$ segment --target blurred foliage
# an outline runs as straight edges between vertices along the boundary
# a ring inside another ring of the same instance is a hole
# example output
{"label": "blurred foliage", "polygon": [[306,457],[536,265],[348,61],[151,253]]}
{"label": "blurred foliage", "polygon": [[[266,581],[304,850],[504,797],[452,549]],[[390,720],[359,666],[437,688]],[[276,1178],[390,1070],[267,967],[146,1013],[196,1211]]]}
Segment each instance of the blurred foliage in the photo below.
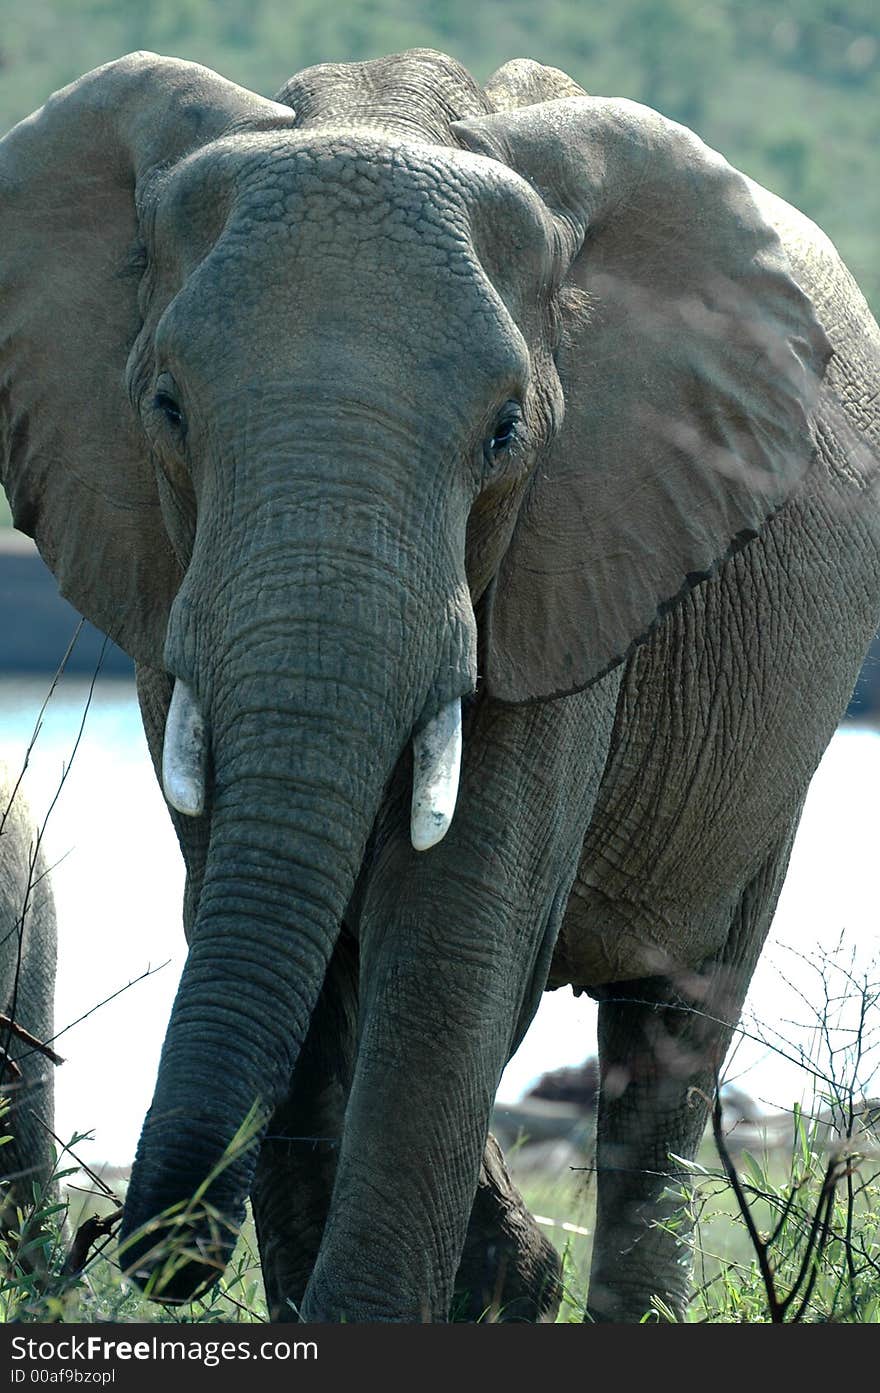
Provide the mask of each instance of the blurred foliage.
{"label": "blurred foliage", "polygon": [[0,130],[29,113],[52,91],[97,64],[139,47],[195,59],[268,96],[296,69],[321,61],[366,59],[421,44],[449,51],[482,79],[511,56],[530,56],[563,68],[590,91],[640,100],[687,124],[742,169],[807,212],[833,237],[876,310],[880,310],[880,267],[875,230],[880,222],[880,189],[876,154],[880,132],[880,7],[873,0],[617,0],[612,7],[577,0],[545,0],[538,12],[528,0],[289,0],[27,0],[0,0]]}

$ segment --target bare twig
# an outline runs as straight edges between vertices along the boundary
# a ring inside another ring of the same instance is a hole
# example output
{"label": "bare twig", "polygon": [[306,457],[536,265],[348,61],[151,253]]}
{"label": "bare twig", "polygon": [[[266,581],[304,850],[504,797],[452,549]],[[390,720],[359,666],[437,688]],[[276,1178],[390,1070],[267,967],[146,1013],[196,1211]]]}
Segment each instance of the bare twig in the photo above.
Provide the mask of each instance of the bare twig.
{"label": "bare twig", "polygon": [[755,1252],[765,1289],[770,1316],[772,1323],[781,1323],[784,1318],[776,1290],[774,1274],[769,1260],[767,1243],[760,1237],[725,1140],[722,1125],[722,1106],[719,1080],[716,1073],[716,1085],[712,1116],[712,1125],[715,1144]]}
{"label": "bare twig", "polygon": [[783,1317],[795,1299],[802,1284],[806,1281],[803,1297],[790,1323],[799,1323],[805,1314],[818,1274],[822,1258],[829,1236],[835,1193],[839,1177],[836,1173],[837,1162],[830,1162],[827,1169],[800,1270],[788,1295],[782,1303]]}
{"label": "bare twig", "polygon": [[171,960],[167,959],[156,967],[148,967],[144,972],[104,998],[79,1017],[72,1021],[51,1037],[50,1043],[57,1041],[61,1036],[69,1031],[107,1004],[143,980],[167,967]]}
{"label": "bare twig", "polygon": [[118,1205],[120,1203],[116,1195],[100,1176],[96,1173],[84,1162],[80,1159],[68,1144],[64,1143],[52,1129],[35,1114],[35,1118],[54,1139],[62,1151],[70,1155],[80,1169],[97,1185],[104,1195]]}
{"label": "bare twig", "polygon": [[98,1239],[112,1236],[112,1230],[121,1219],[123,1211],[121,1207],[106,1216],[92,1216],[79,1226],[61,1272],[62,1277],[72,1277],[80,1274],[88,1262],[91,1248]]}
{"label": "bare twig", "polygon": [[32,1051],[42,1054],[54,1064],[59,1065],[64,1063],[64,1059],[54,1052],[51,1048],[18,1024],[9,1016],[0,1011],[0,1028],[6,1028],[9,1035],[31,1046]]}
{"label": "bare twig", "polygon": [[85,620],[80,619],[63,657],[55,673],[39,713],[17,778],[5,808],[0,816],[0,835],[2,835],[7,817],[13,806],[42,726],[42,720],[48,705],[65,670],[68,661],[84,626]]}

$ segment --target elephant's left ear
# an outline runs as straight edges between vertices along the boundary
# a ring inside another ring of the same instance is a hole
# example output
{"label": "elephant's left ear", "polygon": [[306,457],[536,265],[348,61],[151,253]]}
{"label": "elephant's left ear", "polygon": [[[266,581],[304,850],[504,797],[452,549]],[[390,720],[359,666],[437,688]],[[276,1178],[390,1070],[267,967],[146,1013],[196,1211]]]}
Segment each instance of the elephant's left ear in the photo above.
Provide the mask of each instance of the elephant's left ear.
{"label": "elephant's left ear", "polygon": [[636,103],[583,97],[552,101],[457,123],[452,129],[462,147],[505,163],[531,183],[553,215],[565,266],[558,306],[562,329],[556,360],[566,401],[565,421],[549,453],[538,465],[491,595],[485,670],[490,691],[502,701],[533,701],[580,690],[628,655],[669,606],[756,532],[800,485],[815,453],[810,421],[831,348],[807,297],[794,280],[787,256],[768,216],[772,199],[686,130]]}

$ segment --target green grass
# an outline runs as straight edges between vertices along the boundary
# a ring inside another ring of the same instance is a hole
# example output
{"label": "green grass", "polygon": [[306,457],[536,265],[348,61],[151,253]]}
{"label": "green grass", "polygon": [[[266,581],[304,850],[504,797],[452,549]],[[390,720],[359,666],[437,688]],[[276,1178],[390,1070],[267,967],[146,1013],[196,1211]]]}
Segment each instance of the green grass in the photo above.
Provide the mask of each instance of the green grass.
{"label": "green grass", "polygon": [[[678,1190],[682,1211],[693,1221],[694,1291],[685,1320],[696,1323],[768,1323],[772,1321],[808,1323],[880,1323],[880,1152],[877,1135],[855,1129],[855,1140],[837,1154],[829,1145],[823,1128],[800,1116],[793,1149],[768,1148],[758,1156],[744,1151],[734,1159],[739,1186],[756,1234],[750,1234],[745,1215],[710,1134],[691,1168],[694,1191]],[[587,1295],[594,1208],[592,1172],[569,1171],[563,1176],[522,1179],[521,1190],[531,1212],[556,1221],[547,1231],[564,1260],[564,1295],[558,1321],[580,1321]],[[674,1316],[659,1303],[648,1318],[671,1320]],[[762,1247],[772,1292],[762,1271],[755,1238]],[[571,1234],[565,1223],[589,1230],[588,1236]]]}
{"label": "green grass", "polygon": [[[692,1246],[694,1277],[687,1323],[880,1323],[880,1100],[867,1097],[880,1044],[880,983],[874,962],[865,974],[854,972],[854,957],[844,954],[842,937],[836,949],[805,961],[816,971],[817,991],[802,997],[816,1023],[817,1037],[802,1062],[816,1083],[810,1112],[794,1108],[787,1144],[770,1146],[743,1150],[744,1130],[723,1136],[720,1103],[694,1163],[670,1156],[671,1167],[690,1178],[672,1191],[678,1214],[666,1224]],[[89,1217],[119,1209],[122,1188],[78,1167],[74,1137],[48,1189],[35,1192],[33,1206],[0,1242],[0,1321],[257,1322],[267,1320],[253,1225],[246,1223],[233,1258],[216,1287],[192,1305],[167,1308],[148,1301],[121,1277],[114,1238],[101,1235],[75,1275],[65,1275],[65,1263],[75,1237]],[[585,1307],[594,1223],[595,1174],[589,1154],[577,1166],[559,1161],[529,1170],[527,1149],[519,1145],[509,1148],[508,1167],[528,1206],[562,1255],[564,1276],[559,1322],[580,1321]],[[255,1111],[242,1125],[216,1169],[188,1204],[177,1206],[162,1219],[169,1237],[165,1268],[183,1256],[193,1215],[213,1217],[205,1195],[215,1175],[256,1141],[261,1119]],[[645,1319],[670,1320],[675,1317],[658,1300]],[[0,1147],[4,1123],[0,1099]]]}
{"label": "green grass", "polygon": [[876,1125],[862,1128],[856,1120],[850,1142],[829,1143],[825,1128],[795,1112],[795,1142],[790,1155],[776,1150],[757,1156],[745,1152],[737,1160],[738,1195],[715,1154],[695,1170],[693,1212],[696,1219],[694,1291],[688,1319],[702,1322],[880,1323],[880,1150]]}
{"label": "green grass", "polygon": [[[8,1241],[0,1240],[0,1266],[7,1274],[0,1278],[0,1321],[36,1322],[121,1323],[250,1323],[268,1320],[254,1232],[250,1221],[245,1225],[231,1261],[219,1283],[204,1298],[184,1306],[167,1307],[151,1301],[121,1275],[115,1239],[97,1244],[82,1273],[68,1278],[60,1272],[70,1245],[71,1231],[90,1214],[108,1213],[114,1206],[98,1196],[83,1205],[83,1195],[74,1189],[65,1189],[63,1202],[56,1205],[46,1196],[36,1196],[35,1214]],[[33,1258],[36,1248],[42,1249],[48,1273],[31,1271],[23,1258]],[[65,1213],[69,1217],[65,1232],[61,1230]]]}
{"label": "green grass", "polygon": [[[119,1182],[108,1184],[96,1171],[85,1172],[74,1160],[79,1137],[73,1137],[48,1184],[34,1187],[32,1206],[17,1212],[17,1220],[0,1239],[0,1321],[228,1323],[266,1321],[267,1315],[254,1228],[250,1218],[244,1225],[233,1255],[219,1282],[202,1298],[184,1306],[167,1307],[147,1299],[131,1282],[123,1278],[114,1225],[92,1236],[89,1226],[95,1218],[108,1219],[119,1211],[124,1195]],[[253,1123],[248,1117],[218,1166],[218,1171],[250,1142]],[[180,1259],[182,1247],[169,1240],[166,1268]],[[203,1201],[198,1193],[177,1217],[185,1223],[190,1212]],[[79,1249],[82,1256],[71,1272],[70,1255]],[[80,1245],[78,1241],[88,1231],[92,1241]]]}
{"label": "green grass", "polygon": [[578,1322],[582,1319],[588,1283],[595,1212],[595,1188],[592,1171],[567,1168],[560,1174],[532,1175],[517,1181],[515,1155],[511,1172],[532,1214],[553,1222],[541,1226],[563,1258],[563,1296],[557,1321],[562,1322]]}
{"label": "green grass", "polygon": [[[807,1323],[880,1323],[880,1157],[874,1140],[862,1138],[849,1156],[838,1160],[802,1119],[791,1156],[774,1149],[759,1157],[744,1153],[736,1159],[737,1174],[760,1240],[765,1245],[778,1305],[784,1307],[782,1318]],[[119,1200],[83,1190],[80,1172],[62,1169],[56,1178],[64,1200],[37,1191],[33,1214],[21,1215],[14,1234],[0,1243],[0,1317],[1,1321],[251,1323],[267,1320],[253,1225],[246,1223],[232,1261],[218,1285],[202,1299],[187,1306],[168,1308],[149,1301],[120,1275],[114,1240],[99,1239],[82,1274],[66,1278],[61,1271],[73,1234],[90,1215],[110,1213]],[[694,1293],[686,1320],[705,1323],[768,1323],[772,1309],[754,1243],[711,1138],[707,1137],[693,1170],[694,1196],[680,1195],[694,1217]],[[520,1183],[531,1212],[550,1222],[542,1225],[564,1258],[564,1293],[558,1321],[580,1322],[586,1299],[594,1215],[592,1171],[566,1168],[559,1174],[530,1175]],[[824,1241],[809,1254],[809,1234],[824,1214]],[[660,1303],[648,1318],[671,1319]],[[829,1171],[835,1183],[829,1194]]]}

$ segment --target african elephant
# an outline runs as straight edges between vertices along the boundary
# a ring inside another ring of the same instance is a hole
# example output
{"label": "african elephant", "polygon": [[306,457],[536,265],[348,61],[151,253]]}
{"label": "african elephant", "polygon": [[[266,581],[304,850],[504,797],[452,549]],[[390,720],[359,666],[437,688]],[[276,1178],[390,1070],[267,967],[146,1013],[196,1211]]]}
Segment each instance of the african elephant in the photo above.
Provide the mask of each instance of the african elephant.
{"label": "african elephant", "polygon": [[482,89],[454,59],[422,49],[374,62],[306,69],[270,102],[193,63],[135,53],[68,86],[0,143],[0,375],[3,476],[17,526],[35,537],[65,596],[135,657],[145,729],[187,863],[184,917],[189,949],[131,1179],[123,1228],[126,1262],[150,1292],[186,1300],[222,1269],[251,1194],[272,1314],[347,1321],[477,1318],[491,1292],[503,1314],[547,1315],[555,1302],[555,1264],[512,1192],[486,1126],[498,1078],[547,987],[570,983],[600,997],[599,1210],[589,1312],[594,1319],[638,1319],[656,1294],[681,1314],[688,1296],[687,1246],[652,1221],[678,1204],[665,1187],[704,1129],[706,1102],[774,908],[807,784],[843,710],[880,612],[880,521],[876,504],[880,339],[866,304],[829,242],[809,221],[737,172],[689,131],[629,101],[589,97],[562,73],[525,60],[504,65]]}
{"label": "african elephant", "polygon": [[[4,766],[0,763],[0,1013],[0,1093],[8,1102],[8,1111],[0,1123],[0,1133],[10,1138],[0,1147],[0,1232],[18,1228],[16,1209],[25,1210],[33,1204],[34,1186],[50,1187],[54,1163],[53,1136],[54,1066],[50,1053],[36,1047],[52,1039],[56,964],[56,927],[54,903],[45,860],[38,846],[37,834],[20,790]],[[35,1254],[20,1253],[27,1266],[40,1265]]]}

